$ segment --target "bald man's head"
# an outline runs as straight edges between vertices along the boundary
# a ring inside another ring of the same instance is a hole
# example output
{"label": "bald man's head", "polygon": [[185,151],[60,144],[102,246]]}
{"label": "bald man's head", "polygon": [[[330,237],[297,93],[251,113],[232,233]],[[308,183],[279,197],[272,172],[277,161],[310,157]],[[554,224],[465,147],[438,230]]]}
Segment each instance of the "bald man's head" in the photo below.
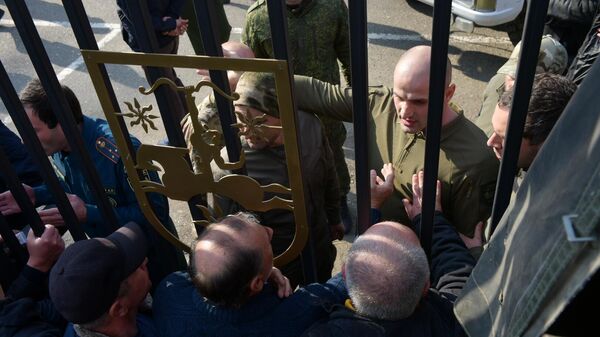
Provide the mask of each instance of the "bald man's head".
{"label": "bald man's head", "polygon": [[[251,48],[244,44],[238,41],[227,41],[221,45],[223,53],[223,57],[228,58],[255,58],[254,54]],[[235,91],[239,79],[243,73],[243,71],[238,71],[228,70],[227,73],[231,92]],[[209,69],[199,69],[195,72],[203,77],[203,79],[210,80]]]}
{"label": "bald man's head", "polygon": [[[394,73],[394,77],[399,76],[405,76],[407,75],[417,77],[424,77],[429,81],[430,68],[431,64],[431,47],[423,45],[414,47],[406,51],[400,58],[396,65]],[[450,59],[447,57],[446,74],[446,78],[445,82],[446,86],[450,85],[452,78],[452,65]]]}
{"label": "bald man's head", "polygon": [[[425,130],[427,126],[427,120],[429,97],[429,88],[431,57],[431,48],[428,46],[418,46],[410,49],[403,54],[396,65],[394,72],[394,85],[393,89],[394,101],[397,116],[396,123],[399,123],[404,132],[413,134]],[[447,59],[446,86],[444,93],[444,107],[442,121],[442,125],[447,124],[457,116],[449,107],[449,103],[455,91],[455,85],[451,83],[452,71],[452,67],[449,59]]]}
{"label": "bald man's head", "polygon": [[251,48],[244,44],[238,41],[232,41],[228,41],[222,44],[222,48],[224,57],[239,58],[255,58],[254,54]]}
{"label": "bald man's head", "polygon": [[417,237],[411,229],[398,223],[392,222],[385,222],[374,225],[370,228],[354,242],[349,252],[345,268],[346,283],[351,300],[359,313],[368,317],[387,320],[396,320],[408,317],[413,313],[423,293],[424,288],[428,288],[429,270],[427,259]]}
{"label": "bald man's head", "polygon": [[201,295],[216,304],[228,307],[238,307],[245,303],[254,292],[251,286],[257,278],[261,285],[268,277],[272,268],[273,257],[270,242],[272,235],[272,230],[259,224],[253,219],[247,217],[243,214],[224,217],[220,222],[212,224],[205,229],[198,239],[193,242],[190,257],[190,275],[194,284]]}

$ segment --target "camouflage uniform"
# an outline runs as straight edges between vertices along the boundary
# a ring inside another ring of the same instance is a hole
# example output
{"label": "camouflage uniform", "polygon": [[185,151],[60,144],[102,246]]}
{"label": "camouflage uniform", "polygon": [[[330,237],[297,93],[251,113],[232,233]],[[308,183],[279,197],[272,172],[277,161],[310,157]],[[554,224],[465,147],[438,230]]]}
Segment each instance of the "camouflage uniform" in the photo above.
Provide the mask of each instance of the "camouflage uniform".
{"label": "camouflage uniform", "polygon": [[[493,132],[491,121],[495,109],[500,97],[505,89],[505,77],[509,76],[516,79],[516,71],[519,60],[521,41],[515,47],[509,59],[497,72],[488,83],[485,90],[481,108],[479,114],[475,120],[476,125],[484,131],[487,137],[491,136]],[[536,73],[548,72],[561,75],[567,66],[567,51],[561,44],[549,35],[546,35],[542,38]]]}
{"label": "camouflage uniform", "polygon": [[[330,147],[317,117],[299,110],[297,130],[304,135],[300,140],[304,150],[300,161],[305,179],[305,201],[312,242],[315,250],[315,262],[318,281],[325,282],[330,278],[336,254],[336,250],[332,243],[329,227],[341,223],[339,212],[339,189]],[[276,183],[289,186],[288,170],[284,146],[273,146],[255,150],[242,141],[248,175],[256,180],[262,185]],[[240,98],[233,104],[250,107],[279,119],[279,111],[273,76],[270,74],[245,72],[241,77],[237,87]],[[280,209],[274,209],[266,212],[256,212],[261,224],[273,228],[272,248],[275,254],[280,254],[288,248],[294,236],[295,228],[295,220],[292,212]],[[302,283],[303,277],[300,257],[280,269],[289,279],[293,286]],[[225,213],[232,213],[238,210],[231,200],[224,200],[218,204]],[[217,180],[226,173],[213,166],[213,171]],[[273,193],[266,193],[265,201],[273,197]],[[226,152],[224,148],[220,154],[226,159]]]}
{"label": "camouflage uniform", "polygon": [[[304,0],[299,7],[293,9],[287,8],[288,24],[288,40],[293,58],[293,65],[295,74],[311,76],[333,84],[340,84],[340,79],[338,63],[339,59],[346,82],[350,86],[350,53],[348,23],[348,10],[343,0]],[[249,46],[258,58],[274,58],[266,0],[259,0],[248,9],[245,27],[242,34],[242,42]],[[323,116],[321,120],[334,155],[339,182],[341,195],[345,197],[350,188],[350,178],[342,147],[346,137],[346,130],[342,122]]]}
{"label": "camouflage uniform", "polygon": [[[486,138],[482,131],[465,117],[462,113],[457,111],[458,116],[451,122],[443,126],[441,131],[438,179],[442,182],[442,206],[444,213],[459,232],[472,237],[477,223],[488,218],[491,212],[499,163],[492,152],[486,145]],[[404,223],[411,223],[402,204],[402,198],[412,198],[412,175],[423,169],[426,137],[423,132],[412,134],[404,132],[400,126],[394,105],[392,89],[380,86],[369,90],[368,96],[370,109],[369,120],[370,129],[368,142],[369,160],[369,168],[378,170],[386,163],[392,163],[395,169],[394,192],[381,208],[383,220],[392,220]],[[346,89],[303,76],[295,76],[295,85],[298,108],[319,113],[326,113],[331,117],[350,122],[352,118],[352,88]]]}

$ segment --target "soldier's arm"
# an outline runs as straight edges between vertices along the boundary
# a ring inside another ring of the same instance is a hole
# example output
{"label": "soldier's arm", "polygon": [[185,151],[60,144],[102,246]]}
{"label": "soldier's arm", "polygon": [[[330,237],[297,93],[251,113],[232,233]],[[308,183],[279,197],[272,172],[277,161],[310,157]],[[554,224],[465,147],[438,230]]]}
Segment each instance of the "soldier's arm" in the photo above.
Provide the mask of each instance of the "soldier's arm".
{"label": "soldier's arm", "polygon": [[[242,31],[241,41],[250,48],[253,52],[256,58],[270,58],[260,38],[259,16],[260,14],[255,11],[252,11],[247,14],[245,25]],[[266,29],[270,29],[268,25],[268,19]],[[267,43],[271,41],[268,39]]]}
{"label": "soldier's arm", "polygon": [[352,93],[351,88],[342,88],[338,85],[333,85],[313,78],[300,75],[294,75],[295,97],[298,109],[312,112],[318,115],[326,116],[335,119],[348,122],[352,122]]}
{"label": "soldier's arm", "polygon": [[350,46],[349,30],[348,13],[348,9],[344,1],[339,0],[339,11],[338,32],[335,43],[335,48],[337,57],[341,64],[341,68],[347,85],[350,86],[352,85],[351,78],[351,69]]}

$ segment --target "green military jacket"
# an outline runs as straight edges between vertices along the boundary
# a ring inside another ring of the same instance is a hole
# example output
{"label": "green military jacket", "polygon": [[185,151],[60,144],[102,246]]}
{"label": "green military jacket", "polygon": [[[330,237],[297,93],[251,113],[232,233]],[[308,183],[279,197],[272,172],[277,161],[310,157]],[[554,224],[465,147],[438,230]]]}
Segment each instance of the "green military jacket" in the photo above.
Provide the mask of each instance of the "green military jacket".
{"label": "green military jacket", "polygon": [[[444,213],[461,233],[472,236],[477,222],[486,220],[491,213],[498,167],[498,161],[486,144],[486,137],[480,129],[459,113],[457,118],[442,128],[438,178],[442,183],[442,205]],[[425,148],[425,136],[422,132],[415,134],[405,133],[398,123],[393,100],[393,93],[391,89],[383,87],[369,89],[368,103],[370,112],[369,139],[369,168],[378,170],[386,163],[393,163],[396,175],[394,183],[395,191],[382,208],[382,219],[410,223],[402,203],[402,198],[412,198],[412,175],[423,168]],[[345,88],[302,76],[295,76],[295,89],[298,108],[350,122],[352,121],[352,88]]]}
{"label": "green military jacket", "polygon": [[[293,60],[294,73],[311,76],[330,83],[339,84],[340,80],[338,62],[339,58],[346,81],[350,84],[350,53],[348,19],[348,9],[343,0],[306,0],[296,9],[287,9],[289,43]],[[242,33],[242,42],[250,47],[257,58],[274,58],[267,6],[266,0],[257,0],[248,10],[245,26]]]}

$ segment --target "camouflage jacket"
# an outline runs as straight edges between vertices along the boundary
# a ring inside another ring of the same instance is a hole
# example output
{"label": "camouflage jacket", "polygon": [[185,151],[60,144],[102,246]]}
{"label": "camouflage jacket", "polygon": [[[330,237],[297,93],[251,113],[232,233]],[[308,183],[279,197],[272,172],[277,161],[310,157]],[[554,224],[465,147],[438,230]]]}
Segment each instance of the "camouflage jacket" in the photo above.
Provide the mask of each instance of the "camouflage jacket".
{"label": "camouflage jacket", "polygon": [[[343,0],[304,0],[300,6],[294,9],[287,8],[288,24],[288,36],[295,74],[311,76],[330,83],[340,84],[339,69],[337,61],[339,59],[346,82],[350,85],[350,53],[348,19],[348,8]],[[242,35],[242,42],[250,47],[257,58],[274,58],[266,0],[257,0],[248,10],[245,26]]]}
{"label": "camouflage jacket", "polygon": [[[442,183],[442,205],[443,211],[450,221],[461,233],[472,236],[476,224],[487,219],[491,212],[498,169],[498,161],[486,144],[486,137],[482,131],[459,112],[457,118],[442,128],[441,136],[438,178]],[[383,219],[410,223],[402,203],[402,198],[412,198],[412,174],[423,169],[426,137],[423,132],[412,134],[405,133],[399,126],[393,102],[393,94],[391,88],[377,87],[369,90],[368,97],[370,113],[370,121],[368,145],[369,157],[369,168],[378,170],[386,163],[392,163],[395,169],[394,192],[381,209]],[[352,88],[345,88],[302,76],[295,76],[295,86],[298,109],[326,114],[331,117],[348,122],[352,122]]]}

